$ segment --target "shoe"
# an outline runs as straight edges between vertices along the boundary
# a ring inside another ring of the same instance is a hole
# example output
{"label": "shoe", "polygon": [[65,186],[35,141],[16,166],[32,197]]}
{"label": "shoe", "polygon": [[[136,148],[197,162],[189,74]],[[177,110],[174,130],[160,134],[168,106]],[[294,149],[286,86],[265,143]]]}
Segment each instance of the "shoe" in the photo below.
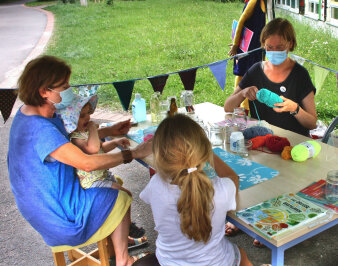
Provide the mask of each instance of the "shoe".
{"label": "shoe", "polygon": [[139,238],[143,236],[144,236],[145,232],[145,230],[141,227],[137,227],[135,223],[132,222],[130,225],[129,234],[130,237],[135,238]]}
{"label": "shoe", "polygon": [[137,255],[132,256],[133,260],[134,260],[133,265],[136,261],[140,260],[140,259],[145,257],[151,254],[150,252],[144,252],[142,253],[141,253]]}
{"label": "shoe", "polygon": [[260,247],[259,248],[265,247],[265,245],[257,240],[256,239],[253,241],[253,245],[256,247]]}
{"label": "shoe", "polygon": [[128,237],[128,250],[129,250],[143,246],[147,244],[148,243],[147,238],[148,237],[144,236],[140,238],[134,238]]}
{"label": "shoe", "polygon": [[234,226],[235,225],[229,226],[227,222],[225,229],[225,235],[228,236],[234,236],[239,232],[239,228]]}

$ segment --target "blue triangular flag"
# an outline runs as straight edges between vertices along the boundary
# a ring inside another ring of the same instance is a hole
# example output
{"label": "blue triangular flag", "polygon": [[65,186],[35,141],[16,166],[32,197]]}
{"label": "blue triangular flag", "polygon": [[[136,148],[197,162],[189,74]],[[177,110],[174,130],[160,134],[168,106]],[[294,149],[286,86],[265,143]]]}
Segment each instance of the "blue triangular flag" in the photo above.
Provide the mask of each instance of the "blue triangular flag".
{"label": "blue triangular flag", "polygon": [[211,64],[209,66],[210,69],[217,81],[222,90],[224,91],[226,79],[226,72],[227,64],[227,60],[225,60],[223,61]]}
{"label": "blue triangular flag", "polygon": [[129,108],[131,98],[135,81],[136,80],[128,80],[130,81],[114,82],[113,84],[118,94],[119,98],[124,110],[127,111]]}

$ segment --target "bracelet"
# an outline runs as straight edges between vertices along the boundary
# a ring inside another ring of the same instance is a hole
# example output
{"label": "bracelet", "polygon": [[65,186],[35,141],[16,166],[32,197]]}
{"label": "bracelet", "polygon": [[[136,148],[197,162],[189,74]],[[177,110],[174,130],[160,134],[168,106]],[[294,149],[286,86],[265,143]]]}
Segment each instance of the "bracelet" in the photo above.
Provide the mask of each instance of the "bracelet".
{"label": "bracelet", "polygon": [[125,164],[130,163],[133,159],[132,153],[131,150],[127,149],[125,150],[123,150],[121,151],[124,162],[123,160],[124,165]]}
{"label": "bracelet", "polygon": [[295,111],[291,112],[289,113],[294,116],[297,115],[300,109],[299,103],[298,105],[297,103],[297,107]]}

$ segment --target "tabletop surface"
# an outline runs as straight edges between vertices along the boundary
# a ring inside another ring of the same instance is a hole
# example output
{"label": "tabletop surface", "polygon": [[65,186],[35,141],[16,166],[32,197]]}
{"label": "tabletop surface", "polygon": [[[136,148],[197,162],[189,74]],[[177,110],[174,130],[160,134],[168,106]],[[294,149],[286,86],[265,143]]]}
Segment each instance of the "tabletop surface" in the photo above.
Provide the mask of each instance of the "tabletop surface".
{"label": "tabletop surface", "polygon": [[[338,169],[338,149],[332,146],[320,142],[321,147],[321,151],[317,157],[309,159],[304,162],[296,162],[292,160],[283,160],[279,154],[271,154],[253,150],[249,151],[248,159],[279,171],[279,175],[273,178],[239,192],[237,199],[237,210],[239,210],[255,205],[264,201],[280,195],[284,193],[291,192],[295,193],[309,185],[313,182],[322,179],[326,179],[326,175],[328,171]],[[214,123],[222,121],[229,117],[224,111],[223,107],[218,106],[209,102],[195,105],[195,114],[206,123]],[[311,139],[293,132],[276,127],[272,125],[266,126],[274,131],[274,135],[287,138],[292,146]],[[289,234],[279,236],[274,239],[269,239],[260,234],[263,237],[275,245],[279,246],[306,233],[318,227],[314,227],[310,229],[305,225],[304,228],[300,227],[297,231]],[[235,212],[230,212],[228,215],[249,229],[249,225],[236,217]],[[153,163],[153,157],[151,155],[142,160],[152,167]],[[150,126],[152,122],[148,121],[139,124],[138,128],[144,128]],[[330,219],[337,219],[337,215]],[[132,143],[133,147],[137,143]],[[227,146],[225,150],[229,150]]]}

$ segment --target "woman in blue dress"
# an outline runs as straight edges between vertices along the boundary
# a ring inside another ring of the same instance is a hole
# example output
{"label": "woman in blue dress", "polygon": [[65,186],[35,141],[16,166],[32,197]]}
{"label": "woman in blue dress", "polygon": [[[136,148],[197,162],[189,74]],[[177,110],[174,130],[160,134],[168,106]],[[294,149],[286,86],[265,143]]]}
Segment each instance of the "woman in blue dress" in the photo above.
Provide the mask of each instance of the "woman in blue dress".
{"label": "woman in blue dress", "polygon": [[[107,154],[87,155],[70,142],[61,120],[55,114],[56,106],[66,105],[72,97],[72,90],[69,85],[71,70],[69,66],[63,61],[51,56],[43,56],[29,62],[19,80],[19,97],[24,103],[18,111],[13,121],[10,134],[8,157],[8,168],[11,187],[19,210],[27,221],[40,233],[47,245],[51,246],[53,252],[63,251],[91,244],[110,235],[113,243],[116,255],[116,265],[130,265],[137,259],[128,256],[128,237],[130,221],[130,211],[131,197],[123,191],[110,188],[95,188],[83,190],[74,172],[74,167],[87,171],[110,168],[121,164],[130,162],[133,158],[143,158],[151,153],[151,142],[146,142],[131,150]],[[130,127],[130,121],[125,121],[99,131],[100,138],[110,135],[117,135],[126,134]]]}

